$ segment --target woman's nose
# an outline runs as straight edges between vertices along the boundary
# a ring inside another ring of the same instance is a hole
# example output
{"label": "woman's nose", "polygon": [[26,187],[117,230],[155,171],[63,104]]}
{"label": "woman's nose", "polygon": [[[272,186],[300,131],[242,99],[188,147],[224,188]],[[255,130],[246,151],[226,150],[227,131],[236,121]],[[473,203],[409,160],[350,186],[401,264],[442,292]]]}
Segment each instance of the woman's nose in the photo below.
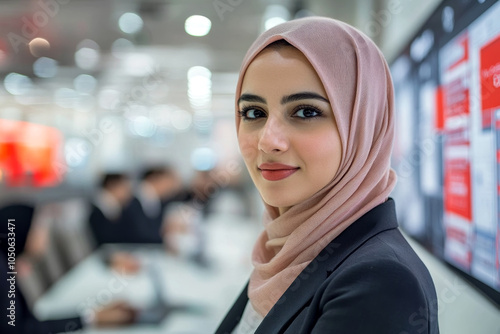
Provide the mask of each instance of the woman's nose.
{"label": "woman's nose", "polygon": [[266,153],[276,153],[286,151],[288,148],[289,144],[285,127],[280,120],[272,117],[269,117],[261,131],[258,145],[258,149]]}

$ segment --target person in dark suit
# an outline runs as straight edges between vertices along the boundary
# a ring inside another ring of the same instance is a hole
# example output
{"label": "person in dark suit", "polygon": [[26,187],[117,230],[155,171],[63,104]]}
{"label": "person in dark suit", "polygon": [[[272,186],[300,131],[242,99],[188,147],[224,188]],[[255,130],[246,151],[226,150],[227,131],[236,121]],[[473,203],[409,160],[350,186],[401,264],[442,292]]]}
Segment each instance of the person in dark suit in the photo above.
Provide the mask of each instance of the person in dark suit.
{"label": "person in dark suit", "polygon": [[132,196],[131,180],[127,175],[119,173],[108,173],[103,176],[100,185],[100,189],[91,203],[91,208],[89,218],[89,225],[97,245],[99,246],[105,243],[114,243],[127,242],[134,237],[130,227],[124,226],[123,211],[130,201]]}
{"label": "person in dark suit", "polygon": [[0,306],[2,317],[0,324],[0,334],[46,334],[78,331],[87,325],[102,327],[130,324],[134,321],[135,311],[129,306],[122,302],[115,302],[104,307],[85,318],[78,316],[68,318],[40,321],[32,313],[17,283],[16,258],[23,252],[31,225],[34,209],[33,205],[19,204],[10,204],[0,208]]}
{"label": "person in dark suit", "polygon": [[163,243],[162,231],[164,216],[164,210],[168,204],[175,200],[181,188],[181,183],[176,171],[172,167],[166,166],[152,167],[145,170],[142,175],[138,190],[135,195],[124,210],[123,217],[123,223],[131,232],[126,242],[133,243]]}
{"label": "person in dark suit", "polygon": [[396,182],[395,172],[389,167],[394,133],[394,109],[392,81],[387,64],[382,54],[372,41],[360,31],[342,22],[329,18],[309,17],[286,22],[266,31],[252,44],[243,61],[236,91],[236,125],[240,150],[250,175],[264,202],[264,230],[258,238],[252,253],[253,270],[248,283],[217,329],[216,334],[254,333],[259,334],[394,333],[398,334],[419,333],[438,334],[437,299],[434,285],[428,270],[398,230],[394,201],[389,196]]}

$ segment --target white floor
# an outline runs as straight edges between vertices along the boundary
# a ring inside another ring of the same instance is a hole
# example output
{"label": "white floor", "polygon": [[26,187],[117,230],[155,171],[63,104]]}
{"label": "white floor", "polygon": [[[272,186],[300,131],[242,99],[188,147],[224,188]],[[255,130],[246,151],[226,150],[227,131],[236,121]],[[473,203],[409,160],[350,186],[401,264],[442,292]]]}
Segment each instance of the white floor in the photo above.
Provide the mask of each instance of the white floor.
{"label": "white floor", "polygon": [[479,292],[467,282],[458,276],[446,266],[430,254],[419,244],[408,238],[409,242],[419,255],[429,269],[435,283],[439,307],[438,313],[440,325],[440,334],[500,334],[500,309],[496,307]]}

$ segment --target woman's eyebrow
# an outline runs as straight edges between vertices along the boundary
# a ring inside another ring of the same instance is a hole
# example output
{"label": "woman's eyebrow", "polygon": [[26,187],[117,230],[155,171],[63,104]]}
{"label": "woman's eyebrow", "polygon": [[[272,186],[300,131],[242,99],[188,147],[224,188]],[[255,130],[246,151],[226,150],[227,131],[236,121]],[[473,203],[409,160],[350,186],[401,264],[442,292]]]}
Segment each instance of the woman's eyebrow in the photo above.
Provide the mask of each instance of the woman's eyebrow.
{"label": "woman's eyebrow", "polygon": [[322,96],[316,93],[312,92],[299,92],[301,93],[297,93],[285,96],[281,99],[281,104],[284,104],[301,100],[308,99],[315,99],[330,103],[329,100]]}
{"label": "woman's eyebrow", "polygon": [[266,100],[263,98],[257,95],[251,94],[242,94],[238,100],[238,104],[243,101],[252,102],[259,102],[265,104],[266,104]]}
{"label": "woman's eyebrow", "polygon": [[[312,92],[301,92],[293,94],[284,96],[281,100],[281,104],[284,104],[301,100],[310,99],[315,99],[330,103],[328,99],[316,93]],[[246,93],[242,94],[238,100],[238,104],[243,101],[250,102],[257,102],[265,104],[268,102],[263,97],[252,94]]]}

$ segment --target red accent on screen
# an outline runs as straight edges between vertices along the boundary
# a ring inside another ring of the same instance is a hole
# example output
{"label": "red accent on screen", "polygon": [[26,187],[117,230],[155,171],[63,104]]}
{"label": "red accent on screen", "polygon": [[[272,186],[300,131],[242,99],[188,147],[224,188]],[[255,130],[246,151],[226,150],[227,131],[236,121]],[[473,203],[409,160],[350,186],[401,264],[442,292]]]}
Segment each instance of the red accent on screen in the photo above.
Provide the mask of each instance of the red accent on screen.
{"label": "red accent on screen", "polygon": [[58,153],[61,147],[62,140],[62,136],[57,129],[32,123],[7,120],[0,120],[0,168],[2,171],[3,180],[5,179],[8,185],[12,187],[30,185],[37,187],[54,186],[60,182],[60,170],[55,169],[55,165],[58,161]]}
{"label": "red accent on screen", "polygon": [[472,261],[472,256],[471,251],[467,251],[465,258],[464,257],[452,256],[452,258],[456,263],[460,265],[464,268],[468,270],[470,270],[471,265]]}
{"label": "red accent on screen", "polygon": [[[500,37],[497,38],[482,48],[480,52],[480,62],[481,94],[483,117],[485,116],[484,113],[490,109],[500,108]],[[491,125],[491,112],[487,112],[489,120]]]}
{"label": "red accent on screen", "polygon": [[[497,230],[496,241],[496,266],[497,270],[500,270],[500,225]],[[497,278],[498,278],[497,283],[500,287],[500,273],[499,271]]]}
{"label": "red accent on screen", "polygon": [[444,98],[445,110],[445,118],[450,118],[455,116],[468,115],[469,113],[469,88],[465,84],[464,78],[458,78],[445,85],[445,94]]}
{"label": "red accent on screen", "polygon": [[446,227],[446,234],[448,238],[453,239],[458,241],[462,244],[466,245],[467,243],[467,237],[466,233],[462,230],[457,228],[452,227],[448,227],[447,229]]}
{"label": "red accent on screen", "polygon": [[449,257],[453,259],[456,263],[461,265],[464,268],[469,269],[471,265],[472,261],[472,256],[471,251],[469,245],[468,237],[465,231],[458,228],[452,227],[446,227],[446,240],[449,242],[453,240],[457,243],[459,243],[464,251],[464,255],[453,253],[449,254]]}
{"label": "red accent on screen", "polygon": [[440,86],[436,89],[435,100],[435,104],[436,109],[435,118],[435,125],[436,131],[440,132],[444,130],[445,118],[445,114],[444,109],[445,111],[444,102],[444,93],[443,88],[444,87]]}
{"label": "red accent on screen", "polygon": [[444,192],[444,201],[445,211],[448,213],[453,213],[462,217],[470,222],[472,221],[471,183],[470,168],[470,163],[467,159],[459,158],[449,159],[445,160]]}

